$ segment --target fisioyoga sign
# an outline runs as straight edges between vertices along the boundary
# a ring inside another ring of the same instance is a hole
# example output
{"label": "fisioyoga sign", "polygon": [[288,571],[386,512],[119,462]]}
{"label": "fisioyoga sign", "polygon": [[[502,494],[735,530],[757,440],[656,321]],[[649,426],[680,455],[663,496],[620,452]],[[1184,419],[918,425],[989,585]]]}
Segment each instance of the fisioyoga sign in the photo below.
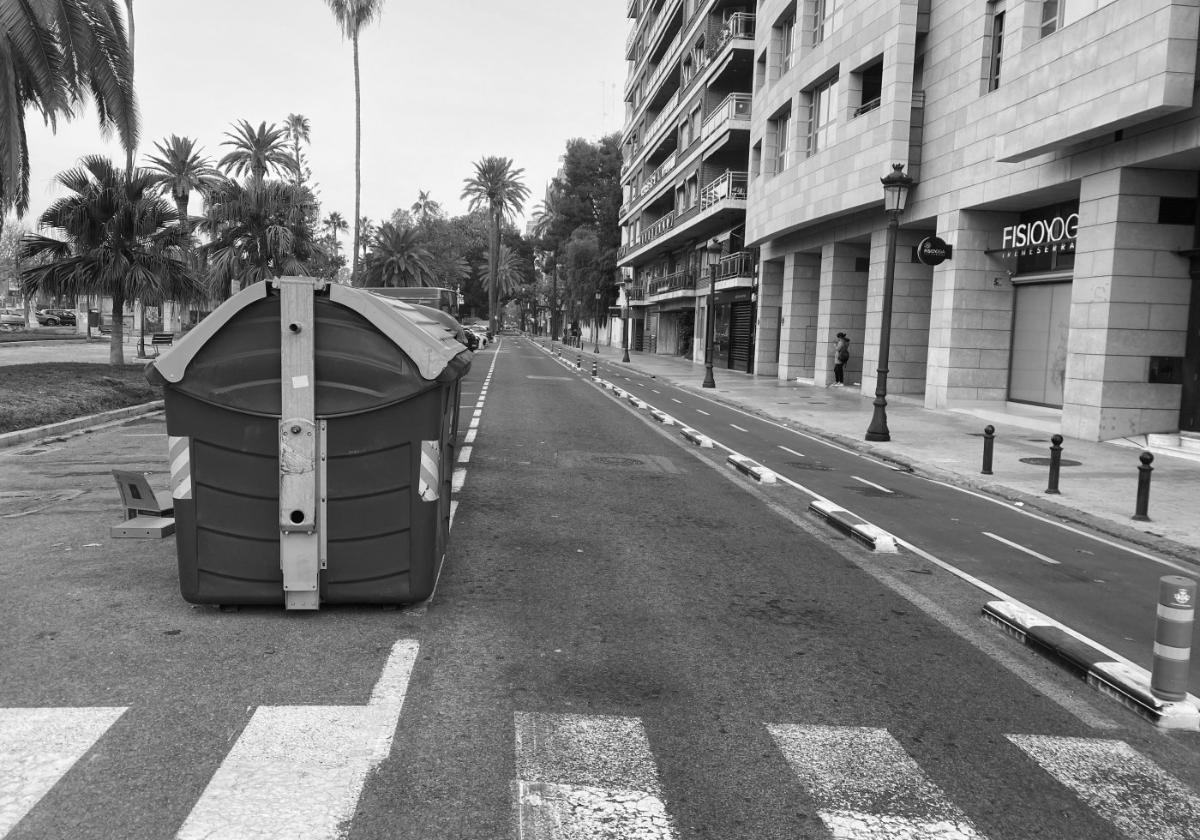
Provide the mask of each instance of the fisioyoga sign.
{"label": "fisioyoga sign", "polygon": [[1006,251],[1019,249],[1058,246],[1055,250],[1065,250],[1068,243],[1073,247],[1078,232],[1079,218],[1078,213],[1072,213],[1066,216],[1057,216],[1003,227],[1002,250]]}

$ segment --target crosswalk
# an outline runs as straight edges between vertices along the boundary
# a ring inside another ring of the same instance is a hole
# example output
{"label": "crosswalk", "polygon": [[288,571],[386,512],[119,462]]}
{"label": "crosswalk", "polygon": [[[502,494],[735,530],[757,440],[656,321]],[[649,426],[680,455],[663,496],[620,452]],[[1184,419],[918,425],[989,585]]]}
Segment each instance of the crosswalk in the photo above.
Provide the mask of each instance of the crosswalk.
{"label": "crosswalk", "polygon": [[[415,640],[401,640],[394,646],[366,705],[259,707],[179,827],[166,830],[178,840],[331,840],[345,835],[372,770],[384,762],[412,760],[391,749],[420,647]],[[677,840],[680,836],[646,727],[639,717],[517,711],[512,716],[513,774],[510,784],[516,840]],[[783,762],[807,797],[802,809],[814,812],[834,840],[982,840],[986,836],[927,774],[892,733],[881,727],[762,723]],[[1138,840],[1200,840],[1200,795],[1122,740],[1018,733],[1005,736],[1030,761],[1029,770],[1112,826],[1115,834]],[[0,838],[6,837],[75,765],[92,752],[127,709],[119,707],[0,709]]]}

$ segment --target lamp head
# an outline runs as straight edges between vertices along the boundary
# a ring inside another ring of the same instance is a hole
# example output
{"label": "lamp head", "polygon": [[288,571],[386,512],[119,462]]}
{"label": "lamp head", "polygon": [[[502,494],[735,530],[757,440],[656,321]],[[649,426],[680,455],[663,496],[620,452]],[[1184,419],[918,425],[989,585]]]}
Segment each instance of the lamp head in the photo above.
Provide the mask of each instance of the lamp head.
{"label": "lamp head", "polygon": [[887,212],[899,214],[904,211],[909,190],[914,184],[913,179],[903,171],[904,165],[900,163],[894,163],[892,172],[880,180],[884,188],[884,207]]}
{"label": "lamp head", "polygon": [[718,239],[712,238],[706,245],[706,251],[708,266],[716,265],[720,260],[722,249],[722,245]]}

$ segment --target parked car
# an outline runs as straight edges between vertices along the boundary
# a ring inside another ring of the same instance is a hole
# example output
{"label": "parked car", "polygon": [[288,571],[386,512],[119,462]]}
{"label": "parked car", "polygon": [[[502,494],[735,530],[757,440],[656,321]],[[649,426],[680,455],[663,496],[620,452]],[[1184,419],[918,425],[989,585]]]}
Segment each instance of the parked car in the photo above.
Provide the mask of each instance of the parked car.
{"label": "parked car", "polygon": [[491,336],[485,324],[477,324],[469,326],[467,331],[476,336],[480,349],[485,348],[491,339]]}
{"label": "parked car", "polygon": [[8,308],[4,308],[0,310],[0,329],[9,330],[19,329],[25,327],[25,319],[23,311],[19,309]]}
{"label": "parked car", "polygon": [[65,325],[74,326],[76,323],[76,314],[74,310],[66,309],[43,309],[37,311],[35,314],[39,324],[43,326],[52,326]]}

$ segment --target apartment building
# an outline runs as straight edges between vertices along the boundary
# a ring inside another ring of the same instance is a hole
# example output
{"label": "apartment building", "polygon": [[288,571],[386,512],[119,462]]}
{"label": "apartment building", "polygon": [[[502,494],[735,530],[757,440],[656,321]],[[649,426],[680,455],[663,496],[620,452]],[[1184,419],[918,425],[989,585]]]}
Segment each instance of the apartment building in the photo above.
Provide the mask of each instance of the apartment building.
{"label": "apartment building", "polygon": [[712,276],[715,271],[715,365],[751,372],[754,355],[753,345],[755,260],[744,245],[755,28],[754,6],[746,0],[628,0],[627,13],[634,20],[625,50],[630,69],[625,88],[627,115],[623,136],[623,151],[620,266],[628,282],[626,292],[631,305],[631,347],[636,350],[703,358],[703,333]]}
{"label": "apartment building", "polygon": [[[637,20],[630,36],[624,267],[639,294],[645,329],[661,345],[691,314],[692,358],[703,356],[704,243],[717,236],[725,254],[757,254],[743,275],[718,281],[717,335],[731,335],[737,305],[751,308],[748,370],[756,375],[826,384],[832,379],[832,342],[838,331],[850,334],[853,352],[846,381],[868,394],[875,392],[887,254],[881,179],[899,162],[916,182],[899,223],[887,392],[922,401],[930,409],[986,407],[1040,411],[1068,437],[1101,440],[1157,433],[1200,432],[1200,246],[1197,223],[1200,188],[1200,117],[1195,94],[1200,5],[1194,0],[762,0],[752,9],[717,3],[633,2],[628,7]],[[937,265],[922,263],[915,247],[932,236],[949,245],[949,258]],[[727,169],[731,180],[746,172],[745,190],[699,201]],[[718,113],[722,135],[708,134],[709,118],[731,94],[750,124]],[[753,40],[722,35],[734,14],[749,25]],[[681,133],[686,117],[699,106],[700,139]],[[704,62],[689,81],[682,61]]]}
{"label": "apartment building", "polygon": [[[1200,186],[1200,120],[1195,91],[1200,7],[1193,0],[765,0],[756,6],[755,73],[745,244],[760,250],[755,369],[757,375],[828,383],[834,335],[849,332],[856,349],[847,380],[875,392],[886,262],[886,225],[880,181],[899,162],[915,180],[898,234],[887,392],[908,395],[935,409],[978,406],[1041,406],[1066,436],[1092,440],[1200,430],[1200,310],[1197,209]],[[919,261],[914,246],[934,235],[949,245],[950,257],[936,266]]]}

